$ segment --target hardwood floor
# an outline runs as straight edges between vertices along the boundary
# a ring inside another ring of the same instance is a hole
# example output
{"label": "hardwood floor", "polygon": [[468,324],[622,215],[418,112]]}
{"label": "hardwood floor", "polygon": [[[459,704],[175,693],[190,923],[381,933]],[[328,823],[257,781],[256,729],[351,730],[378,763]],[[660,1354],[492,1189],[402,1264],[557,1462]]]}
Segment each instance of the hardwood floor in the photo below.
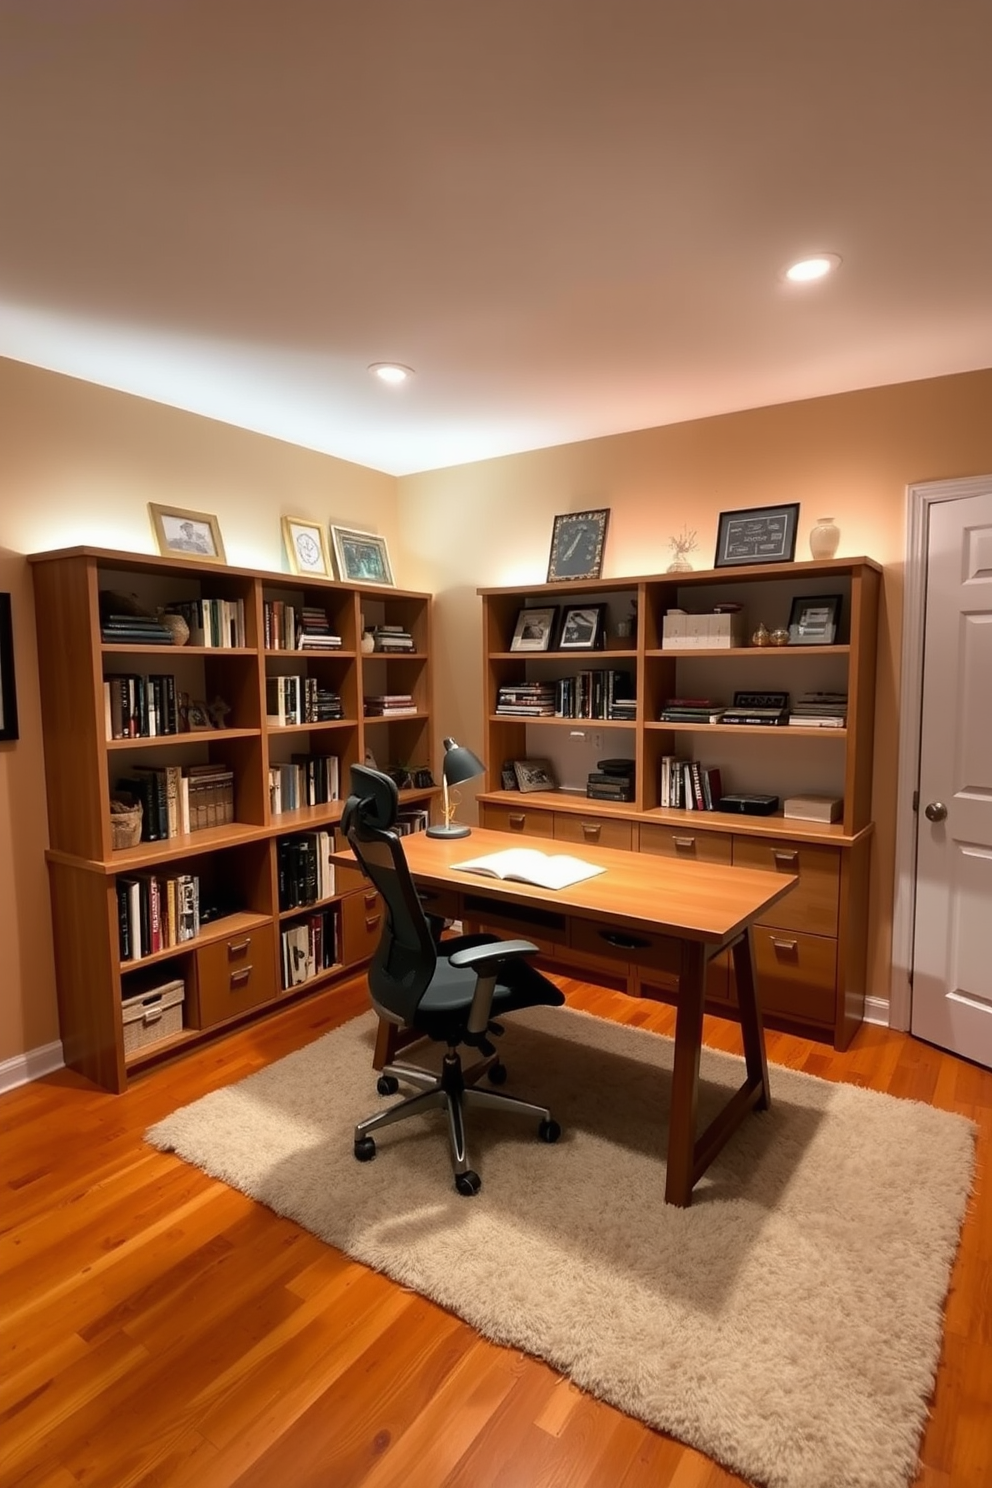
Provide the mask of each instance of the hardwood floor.
{"label": "hardwood floor", "polygon": [[[0,1243],[3,1313],[0,1379],[0,1483],[5,1488],[230,1488],[683,1488],[727,1488],[743,1481],[703,1457],[573,1388],[546,1365],[488,1342],[431,1303],[353,1262],[254,1202],[141,1141],[146,1125],[210,1089],[236,1080],[354,1015],[368,1005],[360,979],[146,1075],[122,1096],[106,1095],[65,1071],[0,1097],[4,1196]],[[992,1073],[887,1030],[866,1026],[845,1054],[783,1034],[768,1034],[770,1060],[965,1113],[980,1124],[978,1176],[953,1277],[939,1373],[915,1488],[988,1488],[992,1472]],[[561,983],[574,1006],[671,1033],[671,1010],[568,980]],[[735,1025],[707,1019],[707,1042],[739,1052]]]}

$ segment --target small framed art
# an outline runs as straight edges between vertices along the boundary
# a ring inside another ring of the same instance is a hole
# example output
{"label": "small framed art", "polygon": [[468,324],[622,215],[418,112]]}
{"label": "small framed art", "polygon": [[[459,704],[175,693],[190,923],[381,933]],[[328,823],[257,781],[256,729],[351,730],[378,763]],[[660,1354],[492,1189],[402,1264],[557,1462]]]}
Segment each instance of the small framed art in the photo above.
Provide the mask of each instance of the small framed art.
{"label": "small framed art", "polygon": [[394,584],[385,537],[331,524],[333,551],[339,579],[352,583],[390,586]]}
{"label": "small framed art", "polygon": [[597,579],[601,576],[606,535],[610,513],[608,509],[595,510],[557,515],[554,520],[547,581],[580,580]]}
{"label": "small framed art", "polygon": [[217,517],[210,514],[149,503],[149,511],[160,554],[188,559],[226,563],[226,557]]}
{"label": "small framed art", "polygon": [[282,516],[282,530],[291,570],[294,574],[331,578],[332,574],[326,538],[322,524],[304,518]]}
{"label": "small framed art", "polygon": [[589,605],[565,608],[558,649],[591,650],[601,646],[604,633],[605,605]]}
{"label": "small framed art", "polygon": [[557,784],[550,761],[545,759],[525,759],[513,761],[513,766],[518,788],[522,792],[556,789]]}
{"label": "small framed art", "polygon": [[789,644],[794,645],[829,645],[834,643],[837,636],[842,599],[840,595],[824,596],[800,596],[793,600],[789,620]]}
{"label": "small framed art", "polygon": [[19,738],[15,682],[11,606],[11,597],[9,593],[0,593],[0,741],[11,741]]}
{"label": "small framed art", "polygon": [[558,607],[550,607],[520,609],[510,645],[510,651],[545,651],[549,649]]}
{"label": "small framed art", "polygon": [[798,502],[774,507],[735,510],[720,514],[714,567],[785,562],[794,561],[799,509]]}

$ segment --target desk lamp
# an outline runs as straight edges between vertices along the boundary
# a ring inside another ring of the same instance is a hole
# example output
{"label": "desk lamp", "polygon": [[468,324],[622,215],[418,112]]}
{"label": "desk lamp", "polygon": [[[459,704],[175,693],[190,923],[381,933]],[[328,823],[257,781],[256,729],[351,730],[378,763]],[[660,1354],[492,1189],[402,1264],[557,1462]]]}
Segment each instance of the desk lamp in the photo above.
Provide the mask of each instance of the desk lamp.
{"label": "desk lamp", "polygon": [[485,766],[469,748],[460,746],[451,738],[444,738],[443,743],[445,751],[442,763],[442,796],[443,824],[429,826],[426,830],[428,836],[451,838],[469,836],[471,830],[467,825],[457,824],[453,820],[458,801],[457,793],[449,793],[449,788],[484,774]]}

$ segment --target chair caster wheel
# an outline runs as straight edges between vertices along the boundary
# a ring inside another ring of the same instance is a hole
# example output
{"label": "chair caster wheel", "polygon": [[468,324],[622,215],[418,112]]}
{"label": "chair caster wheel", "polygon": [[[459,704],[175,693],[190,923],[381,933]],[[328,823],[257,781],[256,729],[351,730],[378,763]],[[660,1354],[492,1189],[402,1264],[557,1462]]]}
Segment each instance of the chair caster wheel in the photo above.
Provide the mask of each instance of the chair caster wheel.
{"label": "chair caster wheel", "polygon": [[561,1127],[555,1120],[550,1119],[541,1122],[538,1131],[540,1139],[546,1143],[551,1144],[557,1142],[561,1135]]}
{"label": "chair caster wheel", "polygon": [[399,1085],[397,1078],[389,1075],[381,1075],[377,1082],[377,1092],[383,1096],[393,1095],[398,1091]]}
{"label": "chair caster wheel", "polygon": [[488,1071],[488,1078],[491,1083],[498,1086],[505,1084],[507,1077],[507,1071],[505,1066],[497,1060]]}
{"label": "chair caster wheel", "polygon": [[367,1136],[354,1141],[354,1154],[356,1159],[361,1162],[367,1162],[372,1160],[376,1154],[376,1147],[373,1137]]}
{"label": "chair caster wheel", "polygon": [[471,1170],[455,1175],[455,1185],[458,1192],[464,1196],[473,1196],[478,1193],[481,1187],[481,1180],[478,1174]]}

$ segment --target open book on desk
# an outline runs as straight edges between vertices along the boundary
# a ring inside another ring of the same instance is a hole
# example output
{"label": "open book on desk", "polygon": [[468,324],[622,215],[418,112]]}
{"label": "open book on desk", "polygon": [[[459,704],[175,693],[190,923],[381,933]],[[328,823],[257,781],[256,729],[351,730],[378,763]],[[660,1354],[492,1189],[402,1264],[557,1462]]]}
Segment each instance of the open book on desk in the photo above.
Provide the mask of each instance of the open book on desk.
{"label": "open book on desk", "polygon": [[455,869],[506,880],[518,881],[553,890],[563,888],[606,871],[602,867],[584,862],[574,857],[561,854],[550,855],[533,849],[514,848],[451,865]]}

